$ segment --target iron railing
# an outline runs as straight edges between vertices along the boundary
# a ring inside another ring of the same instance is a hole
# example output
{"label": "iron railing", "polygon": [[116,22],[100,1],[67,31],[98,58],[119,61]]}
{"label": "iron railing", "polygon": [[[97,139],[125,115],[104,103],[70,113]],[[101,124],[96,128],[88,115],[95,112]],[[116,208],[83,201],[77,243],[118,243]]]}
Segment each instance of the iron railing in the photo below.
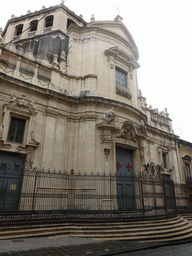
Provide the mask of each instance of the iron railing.
{"label": "iron railing", "polygon": [[165,181],[160,176],[155,179],[143,176],[143,177],[120,176],[108,174],[89,174],[77,173],[72,170],[68,173],[67,172],[61,173],[48,170],[25,170],[15,169],[13,170],[8,168],[0,168],[0,216],[5,216],[11,213],[17,215],[21,213],[26,215],[28,213],[33,214],[41,212],[45,215],[47,211],[58,215],[76,214],[86,216],[94,216],[98,214],[118,216],[133,217],[159,216],[169,214],[176,214],[177,208],[186,206],[186,199],[180,186],[175,184],[171,181]]}

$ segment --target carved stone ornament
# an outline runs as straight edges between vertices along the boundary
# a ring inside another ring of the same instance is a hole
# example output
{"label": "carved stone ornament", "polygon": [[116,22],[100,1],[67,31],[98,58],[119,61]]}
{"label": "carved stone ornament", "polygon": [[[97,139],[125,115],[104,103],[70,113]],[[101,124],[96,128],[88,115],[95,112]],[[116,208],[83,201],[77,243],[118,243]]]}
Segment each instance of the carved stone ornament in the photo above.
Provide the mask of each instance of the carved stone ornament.
{"label": "carved stone ornament", "polygon": [[135,132],[133,127],[131,126],[133,125],[128,124],[124,124],[123,127],[123,131],[122,131],[120,136],[117,137],[121,137],[127,140],[134,141],[132,142],[137,142],[135,139]]}
{"label": "carved stone ornament", "polygon": [[21,110],[27,111],[28,112],[32,115],[36,115],[37,114],[36,110],[36,106],[34,102],[32,101],[27,100],[25,95],[24,94],[21,99],[21,97],[16,97],[14,94],[10,99],[8,104],[5,104],[5,105],[8,109],[11,108],[17,108]]}
{"label": "carved stone ornament", "polygon": [[[40,143],[39,142],[35,140],[34,136],[35,122],[37,112],[36,111],[36,107],[34,102],[32,101],[27,100],[25,95],[22,95],[22,97],[18,97],[14,95],[10,97],[9,102],[4,104],[3,122],[0,125],[0,147],[5,148],[7,148],[11,150],[23,152],[27,153],[31,151],[33,151],[38,147]],[[12,117],[12,115],[18,116],[23,118],[23,119],[28,121],[26,121],[25,134],[25,138],[26,138],[21,144],[20,142],[16,143],[12,143],[9,141],[7,141],[7,136],[9,129],[10,120]]]}
{"label": "carved stone ornament", "polygon": [[168,141],[168,142],[165,140],[164,139],[161,143],[161,144],[159,148],[162,150],[170,151],[171,150],[171,146],[172,146],[171,142]]}
{"label": "carved stone ornament", "polygon": [[55,54],[54,53],[52,66],[55,68],[59,68],[58,57],[58,56],[59,55]]}
{"label": "carved stone ornament", "polygon": [[124,50],[117,46],[113,46],[113,47],[108,48],[110,49],[105,50],[104,54],[108,57],[114,57],[115,60],[117,60],[122,63],[125,63],[127,67],[134,69],[132,70],[139,68],[140,66],[137,62],[136,58],[134,56],[127,54],[128,53],[124,51]]}
{"label": "carved stone ornament", "polygon": [[2,28],[0,28],[0,45],[3,45],[3,39],[1,35],[2,33]]}
{"label": "carved stone ornament", "polygon": [[61,70],[61,71],[66,72],[67,72],[67,66],[66,55],[64,51],[62,51],[61,54],[60,59],[59,66]]}
{"label": "carved stone ornament", "polygon": [[100,127],[106,124],[115,119],[116,115],[115,114],[113,106],[112,108],[105,112],[104,114],[103,121],[97,124],[97,127]]}

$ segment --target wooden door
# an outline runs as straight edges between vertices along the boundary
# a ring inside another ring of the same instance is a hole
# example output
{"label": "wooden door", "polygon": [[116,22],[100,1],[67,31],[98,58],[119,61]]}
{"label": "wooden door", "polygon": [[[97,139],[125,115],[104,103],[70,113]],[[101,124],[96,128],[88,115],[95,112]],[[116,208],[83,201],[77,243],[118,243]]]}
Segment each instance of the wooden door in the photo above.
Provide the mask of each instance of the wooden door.
{"label": "wooden door", "polygon": [[0,210],[10,211],[19,209],[18,208],[18,206],[20,197],[20,193],[22,181],[24,162],[24,158],[18,154],[11,153],[7,152],[2,152],[1,150],[0,155]]}
{"label": "wooden door", "polygon": [[172,180],[170,179],[170,175],[164,174],[162,176],[163,183],[164,197],[165,205],[166,209],[174,209],[176,205],[175,198],[174,184]]}
{"label": "wooden door", "polygon": [[118,147],[116,149],[116,167],[117,187],[117,199],[118,209],[121,210],[125,210],[134,209],[135,207],[135,195],[134,182],[133,161],[133,152],[130,150]]}

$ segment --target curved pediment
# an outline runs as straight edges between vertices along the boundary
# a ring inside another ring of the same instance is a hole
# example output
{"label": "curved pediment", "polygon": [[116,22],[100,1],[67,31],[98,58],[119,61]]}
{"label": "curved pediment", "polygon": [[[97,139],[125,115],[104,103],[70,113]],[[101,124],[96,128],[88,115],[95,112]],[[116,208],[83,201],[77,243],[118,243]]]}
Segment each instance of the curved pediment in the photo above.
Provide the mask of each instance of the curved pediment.
{"label": "curved pediment", "polygon": [[109,57],[112,56],[114,57],[114,59],[118,60],[123,63],[127,66],[132,68],[135,69],[136,67],[136,69],[140,67],[139,63],[137,63],[137,62],[133,56],[128,54],[127,52],[123,50],[119,47],[117,46],[113,46],[115,47],[110,47],[109,49],[105,50],[105,55]]}

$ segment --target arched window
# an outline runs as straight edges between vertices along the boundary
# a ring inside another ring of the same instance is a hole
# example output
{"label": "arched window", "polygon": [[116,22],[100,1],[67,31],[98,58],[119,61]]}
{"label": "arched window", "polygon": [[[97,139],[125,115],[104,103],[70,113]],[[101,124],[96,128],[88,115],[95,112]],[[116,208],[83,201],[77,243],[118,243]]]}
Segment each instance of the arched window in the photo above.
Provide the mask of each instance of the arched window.
{"label": "arched window", "polygon": [[16,26],[15,31],[15,35],[18,36],[22,34],[23,28],[23,24],[20,24]]}
{"label": "arched window", "polygon": [[37,29],[38,24],[38,20],[34,20],[30,22],[30,32],[36,31]]}
{"label": "arched window", "polygon": [[53,22],[54,16],[52,15],[45,18],[45,28],[52,27],[53,26]]}

